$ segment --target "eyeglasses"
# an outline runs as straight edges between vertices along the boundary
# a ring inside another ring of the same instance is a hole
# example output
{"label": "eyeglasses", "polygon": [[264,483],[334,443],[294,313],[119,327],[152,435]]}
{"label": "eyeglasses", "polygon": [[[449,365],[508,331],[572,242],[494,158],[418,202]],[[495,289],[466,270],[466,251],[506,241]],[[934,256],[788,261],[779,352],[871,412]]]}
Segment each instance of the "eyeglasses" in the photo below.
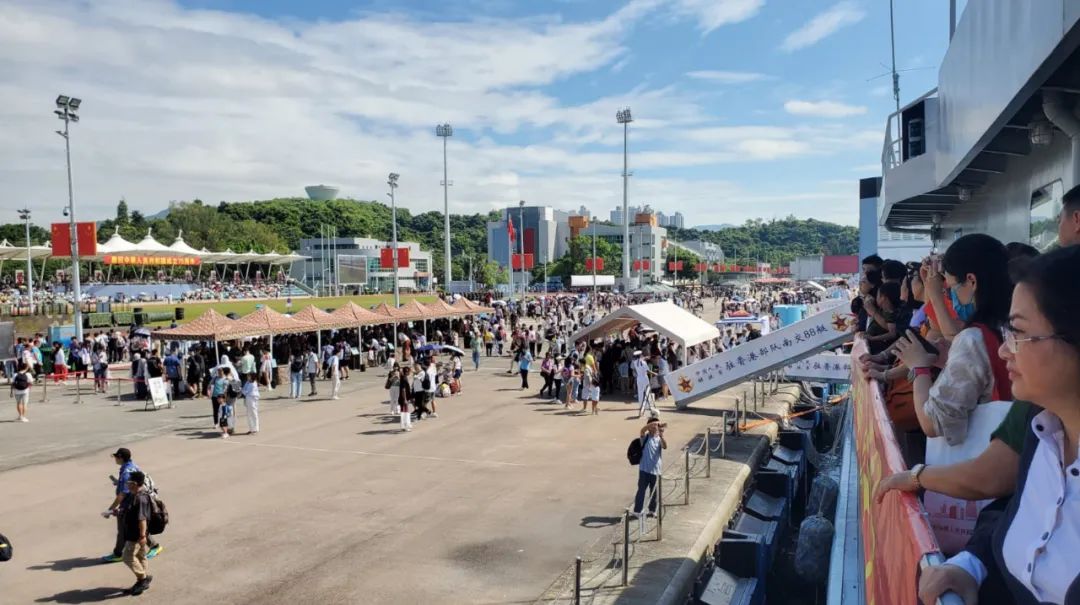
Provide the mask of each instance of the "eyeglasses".
{"label": "eyeglasses", "polygon": [[1001,332],[1005,346],[1009,352],[1015,354],[1019,351],[1020,343],[1045,341],[1048,340],[1057,340],[1062,338],[1057,335],[1035,336],[1024,338],[1016,338],[1015,328],[1008,326],[1002,326]]}

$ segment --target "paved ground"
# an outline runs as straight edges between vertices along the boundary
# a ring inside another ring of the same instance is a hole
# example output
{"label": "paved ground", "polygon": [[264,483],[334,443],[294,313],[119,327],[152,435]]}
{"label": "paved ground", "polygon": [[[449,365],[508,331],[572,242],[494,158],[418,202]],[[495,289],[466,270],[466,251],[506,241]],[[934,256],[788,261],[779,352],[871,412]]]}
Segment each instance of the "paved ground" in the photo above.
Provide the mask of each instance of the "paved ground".
{"label": "paved ground", "polygon": [[[426,603],[532,603],[584,548],[610,531],[609,518],[623,509],[633,493],[637,470],[625,463],[625,446],[640,425],[632,405],[602,401],[600,416],[580,416],[517,389],[517,378],[504,373],[509,361],[502,359],[466,376],[462,395],[439,402],[440,418],[422,421],[411,434],[399,434],[386,414],[381,375],[353,373],[340,401],[309,400],[296,404],[265,398],[261,434],[222,440],[211,431],[207,401],[179,401],[174,409],[147,413],[92,397],[80,406],[50,394],[51,403],[31,407],[32,423],[0,422],[0,529],[15,543],[16,559],[0,566],[0,603],[80,603],[110,600],[133,581],[123,564],[101,565],[96,561],[112,545],[114,524],[98,516],[111,499],[112,448],[122,445],[132,448],[137,462],[152,473],[170,508],[172,523],[161,539],[167,550],[151,563],[156,580],[146,597],[155,603]],[[723,405],[719,399],[685,415],[666,408],[671,445],[675,449],[718,419],[703,410]]]}

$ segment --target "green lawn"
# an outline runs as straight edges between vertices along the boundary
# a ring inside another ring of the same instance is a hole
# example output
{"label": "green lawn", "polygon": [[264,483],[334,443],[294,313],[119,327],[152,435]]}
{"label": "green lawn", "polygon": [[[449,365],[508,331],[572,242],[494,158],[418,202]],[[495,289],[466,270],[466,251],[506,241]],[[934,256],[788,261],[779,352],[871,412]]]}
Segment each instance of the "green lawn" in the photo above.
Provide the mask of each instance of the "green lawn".
{"label": "green lawn", "polygon": [[[235,313],[241,317],[255,310],[257,305],[262,304],[283,313],[288,311],[285,299],[275,299],[271,300],[256,300],[189,302],[178,304],[144,304],[132,303],[131,307],[142,306],[149,310],[178,307],[184,308],[185,318],[181,323],[190,321],[200,316],[208,309],[212,308],[222,314]],[[314,305],[321,309],[336,309],[350,300],[360,306],[367,308],[385,302],[392,305],[393,294],[332,297],[293,297],[291,312],[297,312],[310,305]],[[433,302],[437,297],[433,295],[402,295],[400,301],[404,304],[415,298],[422,303]],[[158,322],[151,325],[166,325],[170,322]]]}

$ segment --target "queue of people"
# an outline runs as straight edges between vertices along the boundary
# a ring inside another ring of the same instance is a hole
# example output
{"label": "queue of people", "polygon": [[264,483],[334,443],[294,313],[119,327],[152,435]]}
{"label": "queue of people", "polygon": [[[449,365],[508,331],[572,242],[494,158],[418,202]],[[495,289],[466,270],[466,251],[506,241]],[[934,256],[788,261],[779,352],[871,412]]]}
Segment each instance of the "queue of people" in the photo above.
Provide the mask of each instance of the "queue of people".
{"label": "queue of people", "polygon": [[[911,470],[884,478],[874,490],[879,502],[893,491],[923,492],[923,499],[946,498],[973,503],[978,516],[967,520],[959,544],[938,531],[939,542],[950,557],[944,564],[922,570],[918,593],[923,602],[932,602],[947,590],[956,593],[967,603],[1080,603],[1080,574],[1073,555],[1080,542],[1080,325],[1075,305],[1080,288],[1080,186],[1065,194],[1058,232],[1059,249],[1042,253],[1020,243],[1005,245],[989,236],[973,234],[956,239],[941,257],[930,257],[917,265],[892,265],[873,256],[864,260],[861,310],[868,336],[876,336],[880,351],[861,360],[870,376],[885,384],[885,402]],[[891,292],[881,293],[887,283],[900,283],[900,304],[895,306]]]}

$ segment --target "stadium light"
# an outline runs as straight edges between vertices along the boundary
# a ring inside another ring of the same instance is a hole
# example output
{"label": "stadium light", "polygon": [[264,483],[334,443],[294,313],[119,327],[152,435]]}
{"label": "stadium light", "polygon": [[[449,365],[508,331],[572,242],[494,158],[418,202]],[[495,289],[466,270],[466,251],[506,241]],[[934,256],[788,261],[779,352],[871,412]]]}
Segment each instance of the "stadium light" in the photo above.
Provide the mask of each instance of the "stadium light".
{"label": "stadium light", "polygon": [[628,170],[628,124],[633,121],[630,108],[627,107],[616,112],[617,123],[622,124],[624,128],[624,166],[622,174],[623,180],[623,272],[624,282],[628,282],[630,277],[629,221],[628,206],[628,178],[630,174]]}
{"label": "stadium light", "polygon": [[449,123],[444,123],[436,126],[436,135],[442,138],[443,142],[443,153],[444,175],[442,183],[444,191],[444,289],[449,295],[450,282],[452,277],[450,223],[448,205],[448,187],[450,183],[448,179],[447,166],[447,139],[453,135],[453,129]]}
{"label": "stadium light", "polygon": [[67,215],[69,219],[72,263],[73,267],[72,276],[72,288],[74,299],[74,312],[73,317],[76,339],[81,342],[83,338],[80,273],[78,251],[78,236],[76,226],[75,210],[73,196],[72,172],[71,163],[69,127],[71,122],[78,122],[79,118],[77,112],[81,104],[81,99],[60,94],[56,99],[56,105],[58,109],[54,111],[60,119],[64,121],[64,131],[55,131],[65,139],[65,145],[69,202],[67,209]]}

